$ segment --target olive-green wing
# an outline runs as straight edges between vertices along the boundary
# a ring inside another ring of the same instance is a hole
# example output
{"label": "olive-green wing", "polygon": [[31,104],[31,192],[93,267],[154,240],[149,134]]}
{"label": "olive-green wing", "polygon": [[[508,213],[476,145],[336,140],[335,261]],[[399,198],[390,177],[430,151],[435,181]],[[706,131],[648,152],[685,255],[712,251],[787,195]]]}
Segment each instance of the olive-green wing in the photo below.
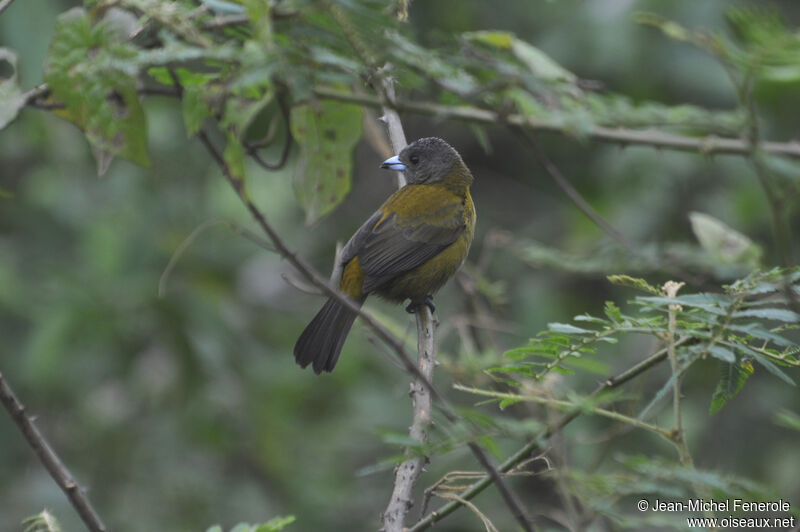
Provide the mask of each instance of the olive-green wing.
{"label": "olive-green wing", "polygon": [[364,293],[368,293],[391,279],[409,271],[431,259],[454,242],[465,230],[462,216],[457,215],[458,209],[464,209],[461,205],[456,203],[438,212],[433,223],[429,216],[408,218],[378,211],[360,228],[343,249],[341,261],[345,264],[357,256],[365,277],[363,289]]}

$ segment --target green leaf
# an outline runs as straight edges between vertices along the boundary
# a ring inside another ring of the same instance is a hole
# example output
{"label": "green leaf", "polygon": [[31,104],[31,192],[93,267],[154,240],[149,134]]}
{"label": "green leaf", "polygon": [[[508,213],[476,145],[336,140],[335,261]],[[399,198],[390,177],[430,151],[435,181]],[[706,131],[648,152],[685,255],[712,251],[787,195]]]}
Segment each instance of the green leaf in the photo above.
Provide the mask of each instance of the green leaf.
{"label": "green leaf", "polygon": [[580,328],[570,324],[560,323],[553,322],[555,323],[548,323],[548,329],[553,332],[557,333],[573,335],[578,334],[596,334],[597,331]]}
{"label": "green leaf", "polygon": [[508,50],[538,78],[549,81],[564,81],[572,83],[577,79],[575,75],[564,68],[538,48],[516,37],[513,33],[500,31],[477,31],[463,34],[466,39],[486,44],[502,50]]}
{"label": "green leaf", "polygon": [[204,88],[188,86],[184,89],[182,101],[182,111],[185,128],[189,137],[191,137],[198,133],[204,120],[213,115],[213,111],[206,101],[205,97],[208,91]]}
{"label": "green leaf", "polygon": [[3,129],[13,121],[22,107],[24,107],[24,100],[23,93],[19,85],[16,53],[7,48],[0,48],[0,63],[5,62],[9,64],[13,71],[9,78],[0,78],[0,130]]}
{"label": "green leaf", "polygon": [[657,295],[662,295],[661,290],[652,286],[643,279],[633,277],[626,275],[611,275],[607,277],[608,281],[616,285],[626,286],[637,289]]}
{"label": "green leaf", "polygon": [[790,411],[786,409],[782,409],[775,414],[775,422],[779,425],[798,431],[800,431],[800,415],[794,412]]}
{"label": "green leaf", "polygon": [[796,386],[795,381],[774,364],[770,361],[758,353],[754,352],[755,354],[754,359],[766,369],[775,376],[787,383],[793,386]]}
{"label": "green leaf", "polygon": [[693,232],[701,246],[714,257],[723,263],[728,264],[744,263],[753,268],[757,268],[760,264],[762,252],[761,248],[746,236],[736,231],[717,219],[704,213],[692,212],[689,216]]}
{"label": "green leaf", "polygon": [[720,378],[712,398],[708,414],[712,415],[720,411],[725,405],[729,401],[739,393],[747,380],[753,374],[754,370],[751,360],[745,359],[738,362],[720,364]]}
{"label": "green leaf", "polygon": [[470,40],[484,43],[505,50],[510,50],[514,41],[515,37],[513,33],[502,31],[479,31],[475,32],[464,33],[464,37]]}
{"label": "green leaf", "polygon": [[79,126],[84,131],[98,162],[98,173],[102,175],[114,157],[120,156],[143,166],[148,166],[145,114],[138,98],[135,75],[138,69],[135,59],[137,50],[122,41],[103,23],[92,25],[84,10],[75,8],[59,16],[45,66],[45,78],[56,100],[64,104],[65,108],[54,112]]}
{"label": "green leaf", "polygon": [[259,525],[255,528],[254,532],[279,532],[288,525],[294,523],[296,519],[294,515],[287,516],[281,516],[270,519],[267,523]]}
{"label": "green leaf", "polygon": [[228,167],[232,177],[236,180],[243,186],[246,177],[246,173],[244,161],[244,149],[240,140],[234,134],[230,133],[227,136],[227,142],[223,154],[223,158]]}
{"label": "green leaf", "polygon": [[503,410],[509,406],[513,405],[521,401],[522,401],[522,399],[512,398],[505,398],[500,401],[499,405],[498,405],[500,410]]}
{"label": "green leaf", "polygon": [[800,315],[790,310],[773,308],[752,308],[733,313],[733,318],[753,317],[776,321],[780,321],[790,323],[794,323],[800,321]]}
{"label": "green leaf", "polygon": [[536,47],[522,40],[514,38],[511,49],[513,54],[538,78],[550,81],[570,82],[571,83],[576,81],[576,76],[564,68],[546,54]]}
{"label": "green leaf", "polygon": [[293,107],[291,113],[291,132],[301,149],[294,176],[294,188],[297,199],[306,212],[306,224],[311,225],[330,212],[341,202],[350,190],[352,174],[352,152],[362,133],[362,120],[363,112],[360,106],[327,101]]}
{"label": "green leaf", "polygon": [[604,311],[605,315],[614,323],[620,323],[625,320],[622,315],[621,311],[613,301],[605,301]]}
{"label": "green leaf", "polygon": [[730,363],[734,363],[736,360],[735,354],[727,348],[717,345],[711,345],[707,348],[710,355],[724,362]]}

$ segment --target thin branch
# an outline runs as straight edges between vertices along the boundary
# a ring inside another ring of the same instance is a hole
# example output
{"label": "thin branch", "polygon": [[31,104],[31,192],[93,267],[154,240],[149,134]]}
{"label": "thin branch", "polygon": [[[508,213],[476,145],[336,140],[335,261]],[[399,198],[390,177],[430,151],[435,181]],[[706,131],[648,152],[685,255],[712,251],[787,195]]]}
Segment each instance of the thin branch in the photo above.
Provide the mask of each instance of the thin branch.
{"label": "thin branch", "polygon": [[[706,155],[723,154],[747,155],[751,150],[748,140],[713,136],[695,137],[668,133],[653,129],[643,130],[595,126],[586,131],[584,136],[596,140],[624,145],[640,145],[672,150],[694,152]],[[398,111],[437,117],[441,119],[463,120],[468,122],[519,126],[529,130],[548,131],[568,135],[572,134],[564,125],[554,121],[516,114],[504,114],[471,106],[452,106],[429,102],[395,100],[391,106]],[[319,98],[359,104],[376,108],[382,107],[385,103],[379,98],[368,95],[362,95],[347,91],[319,87],[314,89],[315,95]],[[787,142],[766,141],[759,143],[759,149],[768,154],[796,158],[800,158],[800,141],[795,140]]]}
{"label": "thin branch", "polygon": [[634,249],[634,243],[618,231],[593,208],[571,184],[533,138],[530,133],[519,126],[512,126],[512,130],[520,133],[532,150],[535,157],[547,173],[564,193],[593,223],[628,250]]}
{"label": "thin branch", "polygon": [[[548,426],[541,435],[526,444],[497,467],[498,470],[504,473],[512,469],[525,460],[532,454],[539,449],[539,442],[550,437],[554,433],[562,429],[581,414],[581,409],[576,409]],[[655,366],[667,358],[667,348],[663,348],[620,374],[610,377],[602,382],[595,390],[590,397],[596,395],[605,390],[616,388],[622,385]],[[453,501],[428,514],[413,526],[409,528],[407,532],[418,532],[427,529],[462,506],[459,501]],[[489,475],[482,478],[460,495],[463,499],[470,500],[492,484],[493,480]],[[684,337],[679,339],[673,344],[677,347],[690,339]]]}
{"label": "thin branch", "polygon": [[[452,387],[457,390],[481,396],[489,397],[497,399],[505,399],[530,402],[570,409],[576,409],[581,408],[580,405],[567,401],[531,395],[523,395],[486,390],[455,384]],[[672,431],[664,429],[656,425],[622,414],[618,412],[597,407],[591,407],[588,412],[617,421],[658,434],[669,441],[673,441]]]}
{"label": "thin branch", "polygon": [[32,419],[26,415],[25,408],[19,401],[0,371],[0,400],[31,448],[32,448],[53,479],[66,495],[88,529],[92,532],[105,532],[106,528],[84,491],[75,480],[67,468],[35,425]]}

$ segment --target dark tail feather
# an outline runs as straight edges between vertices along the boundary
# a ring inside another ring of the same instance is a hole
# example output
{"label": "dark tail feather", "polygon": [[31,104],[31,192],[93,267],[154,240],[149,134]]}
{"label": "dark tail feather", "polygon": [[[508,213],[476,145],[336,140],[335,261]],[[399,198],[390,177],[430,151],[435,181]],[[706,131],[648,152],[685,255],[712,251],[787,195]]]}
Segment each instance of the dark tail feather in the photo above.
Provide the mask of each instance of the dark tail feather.
{"label": "dark tail feather", "polygon": [[294,354],[296,362],[303,368],[313,363],[313,370],[317,375],[323,371],[331,372],[337,363],[343,344],[356,317],[356,314],[348,310],[338,301],[330,298],[301,334],[294,347]]}

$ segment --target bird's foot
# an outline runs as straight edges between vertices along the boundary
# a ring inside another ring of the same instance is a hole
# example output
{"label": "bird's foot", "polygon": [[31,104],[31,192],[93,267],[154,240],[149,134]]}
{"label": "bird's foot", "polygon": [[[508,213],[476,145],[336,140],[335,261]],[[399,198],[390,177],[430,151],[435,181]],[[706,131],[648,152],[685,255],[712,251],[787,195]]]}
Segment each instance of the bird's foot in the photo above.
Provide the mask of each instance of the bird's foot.
{"label": "bird's foot", "polygon": [[431,295],[425,297],[422,301],[414,300],[412,299],[409,304],[405,309],[407,313],[415,313],[418,306],[423,305],[427,305],[430,309],[432,314],[435,313],[436,308]]}

